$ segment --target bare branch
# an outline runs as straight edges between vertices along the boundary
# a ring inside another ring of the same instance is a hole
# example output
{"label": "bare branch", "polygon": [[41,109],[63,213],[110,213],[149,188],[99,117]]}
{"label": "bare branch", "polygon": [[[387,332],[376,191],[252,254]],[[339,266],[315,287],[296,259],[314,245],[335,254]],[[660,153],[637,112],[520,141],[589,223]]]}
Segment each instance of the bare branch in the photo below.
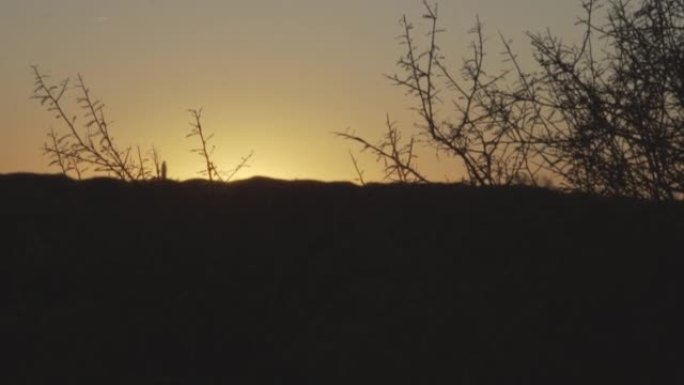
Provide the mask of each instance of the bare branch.
{"label": "bare branch", "polygon": [[360,169],[358,162],[356,158],[350,150],[349,154],[355,170],[357,177],[355,180],[357,180],[362,186],[366,184],[363,177],[364,171]]}
{"label": "bare branch", "polygon": [[93,99],[80,73],[76,87],[82,94],[76,99],[83,111],[85,132],[81,132],[76,128],[77,115],[68,114],[61,101],[69,88],[70,82],[68,78],[56,85],[48,83],[48,76],[41,73],[37,66],[32,66],[35,82],[35,87],[32,98],[39,100],[42,105],[67,127],[66,134],[59,134],[52,129],[48,135],[49,141],[45,144],[44,152],[53,159],[50,165],[57,165],[65,175],[72,171],[80,178],[83,172],[89,168],[96,172],[103,172],[107,174],[112,174],[123,180],[134,180],[146,178],[147,174],[144,170],[144,160],[140,155],[137,163],[130,161],[130,148],[123,151],[118,149],[109,131],[108,123],[105,119],[104,106],[101,102]]}

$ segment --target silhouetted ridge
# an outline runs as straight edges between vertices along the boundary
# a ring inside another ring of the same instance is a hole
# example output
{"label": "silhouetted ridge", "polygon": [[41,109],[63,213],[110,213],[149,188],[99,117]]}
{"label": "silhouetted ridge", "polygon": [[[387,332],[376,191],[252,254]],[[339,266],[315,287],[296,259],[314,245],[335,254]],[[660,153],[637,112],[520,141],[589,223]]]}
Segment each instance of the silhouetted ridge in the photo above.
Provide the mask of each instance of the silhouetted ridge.
{"label": "silhouetted ridge", "polygon": [[684,204],[609,199],[529,188],[477,188],[461,185],[358,185],[258,178],[227,183],[157,181],[129,183],[105,178],[77,181],[55,176],[0,175],[0,215],[5,229],[0,237],[1,354],[5,359],[1,383],[199,383],[272,383],[320,384],[379,383],[578,384],[596,378],[611,383],[681,383],[680,365],[683,317],[680,310],[684,264],[679,251],[684,230]]}

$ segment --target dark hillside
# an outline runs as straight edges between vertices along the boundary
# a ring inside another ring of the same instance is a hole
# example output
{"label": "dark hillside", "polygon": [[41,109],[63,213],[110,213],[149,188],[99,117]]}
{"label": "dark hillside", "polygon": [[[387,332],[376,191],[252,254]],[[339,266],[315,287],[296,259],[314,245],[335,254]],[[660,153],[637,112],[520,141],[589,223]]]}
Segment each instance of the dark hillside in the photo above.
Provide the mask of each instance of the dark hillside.
{"label": "dark hillside", "polygon": [[0,384],[395,384],[643,384],[684,383],[682,315],[684,206],[563,194],[528,188],[474,188],[458,185],[369,185],[361,188],[347,183],[287,182],[260,178],[223,185],[200,181],[127,183],[102,178],[78,182],[60,176],[0,175],[0,216],[3,228],[0,238],[0,353],[3,357]]}

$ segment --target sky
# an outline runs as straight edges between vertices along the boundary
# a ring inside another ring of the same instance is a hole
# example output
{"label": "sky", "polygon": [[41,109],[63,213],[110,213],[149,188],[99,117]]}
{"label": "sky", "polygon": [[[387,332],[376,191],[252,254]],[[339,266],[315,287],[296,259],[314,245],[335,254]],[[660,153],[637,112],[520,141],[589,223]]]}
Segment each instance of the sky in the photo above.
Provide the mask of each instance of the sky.
{"label": "sky", "polygon": [[[356,153],[366,180],[381,180],[382,169],[371,154],[358,154],[359,147],[332,134],[337,131],[351,131],[374,142],[382,136],[387,113],[408,136],[417,120],[413,100],[382,75],[397,73],[396,62],[403,51],[396,38],[402,31],[398,20],[405,14],[419,28],[424,25],[421,0],[0,0],[0,173],[19,172],[55,173],[41,149],[49,129],[65,130],[36,100],[30,99],[34,81],[30,65],[37,65],[55,81],[81,73],[94,96],[106,104],[107,118],[112,121],[111,131],[119,147],[139,146],[145,151],[154,145],[167,163],[170,179],[199,178],[203,160],[190,150],[198,146],[195,138],[185,138],[191,129],[188,108],[203,108],[203,130],[213,134],[214,160],[219,168],[230,169],[251,151],[255,151],[249,167],[237,175],[237,179],[257,175],[286,179],[351,180],[357,176],[348,152]],[[573,25],[581,11],[579,0],[440,0],[439,9],[440,25],[447,30],[439,37],[444,51],[455,64],[467,53],[468,33],[478,15],[484,24],[489,64],[495,67],[500,61],[497,35],[499,31],[513,41],[513,47],[524,59],[530,53],[525,31],[551,31],[569,41],[582,33]],[[426,148],[419,153],[418,168],[434,180],[458,180],[463,175],[459,163],[443,155],[436,159],[433,149]]]}

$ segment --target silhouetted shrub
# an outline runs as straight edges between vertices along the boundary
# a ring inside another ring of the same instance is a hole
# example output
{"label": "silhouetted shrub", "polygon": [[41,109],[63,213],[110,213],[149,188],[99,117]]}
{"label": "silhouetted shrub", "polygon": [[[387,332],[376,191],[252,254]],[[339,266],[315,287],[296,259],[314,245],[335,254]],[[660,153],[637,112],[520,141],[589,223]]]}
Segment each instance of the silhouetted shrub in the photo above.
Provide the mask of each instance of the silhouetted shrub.
{"label": "silhouetted shrub", "polygon": [[[416,99],[420,133],[436,148],[461,160],[468,182],[478,185],[538,184],[550,178],[563,188],[607,195],[617,195],[660,200],[681,198],[684,194],[684,50],[684,0],[644,0],[638,2],[584,0],[584,15],[578,22],[584,29],[581,45],[568,45],[552,34],[529,34],[537,68],[530,72],[522,68],[508,41],[501,37],[509,68],[497,74],[489,74],[484,67],[484,40],[481,22],[477,21],[473,30],[472,55],[455,71],[447,68],[438,43],[439,28],[437,7],[424,2],[429,29],[427,47],[422,49],[414,38],[414,27],[404,15],[402,40],[406,52],[397,63],[403,74],[387,76]],[[390,139],[374,145],[361,136],[339,133],[345,138],[359,142],[385,162],[386,175],[394,180],[410,181],[393,172],[400,169],[413,176],[412,139],[406,147],[393,147]],[[605,5],[605,22],[596,22],[596,10]],[[399,136],[390,128],[389,138]],[[410,156],[401,157],[401,148]]]}
{"label": "silhouetted shrub", "polygon": [[[99,100],[93,97],[82,76],[78,74],[76,87],[80,93],[76,100],[82,110],[82,114],[84,130],[80,131],[77,125],[77,115],[69,112],[64,105],[63,97],[69,89],[70,79],[66,78],[58,84],[50,84],[48,80],[49,76],[41,73],[37,66],[33,66],[35,81],[35,87],[32,98],[40,100],[41,105],[45,105],[48,111],[55,114],[55,118],[63,122],[67,129],[65,133],[59,133],[52,128],[48,135],[49,140],[44,146],[44,151],[51,159],[50,165],[57,165],[64,174],[73,173],[80,179],[83,174],[88,171],[113,175],[120,179],[127,180],[137,180],[150,178],[151,172],[137,146],[137,161],[131,152],[131,147],[121,150],[115,142],[109,130],[110,122],[105,118],[104,104]],[[158,159],[155,148],[153,158]]]}
{"label": "silhouetted shrub", "polygon": [[[66,132],[58,132],[52,128],[48,134],[48,141],[44,146],[44,153],[50,157],[50,165],[59,167],[63,175],[74,175],[79,179],[87,173],[97,175],[102,174],[124,180],[167,179],[167,163],[160,158],[157,148],[153,146],[147,157],[143,156],[138,145],[134,154],[131,147],[122,150],[115,142],[110,130],[110,122],[105,118],[104,103],[93,97],[82,76],[78,73],[76,88],[80,94],[75,100],[82,110],[83,129],[79,130],[77,115],[69,112],[64,103],[63,98],[69,89],[71,79],[67,78],[56,84],[49,83],[49,76],[40,72],[37,66],[32,66],[35,82],[32,98],[37,99],[51,113],[66,126]],[[214,135],[205,136],[201,122],[201,109],[188,110],[193,114],[192,131],[186,137],[198,136],[201,142],[201,147],[192,150],[203,157],[206,167],[201,173],[207,176],[208,180],[229,181],[243,168],[248,166],[248,161],[253,156],[253,152],[242,158],[236,167],[227,172],[220,172],[211,158],[214,148],[208,149],[208,142]]]}
{"label": "silhouetted shrub", "polygon": [[241,161],[231,170],[226,173],[219,170],[211,157],[215,149],[215,145],[210,148],[208,142],[213,138],[214,134],[205,135],[201,121],[202,109],[190,109],[189,111],[193,118],[193,122],[191,122],[192,130],[185,138],[196,136],[200,141],[200,147],[190,150],[201,156],[205,164],[205,169],[199,172],[207,177],[211,181],[230,181],[238,171],[245,167],[249,167],[247,163],[254,153],[250,152],[247,156],[241,158]]}

